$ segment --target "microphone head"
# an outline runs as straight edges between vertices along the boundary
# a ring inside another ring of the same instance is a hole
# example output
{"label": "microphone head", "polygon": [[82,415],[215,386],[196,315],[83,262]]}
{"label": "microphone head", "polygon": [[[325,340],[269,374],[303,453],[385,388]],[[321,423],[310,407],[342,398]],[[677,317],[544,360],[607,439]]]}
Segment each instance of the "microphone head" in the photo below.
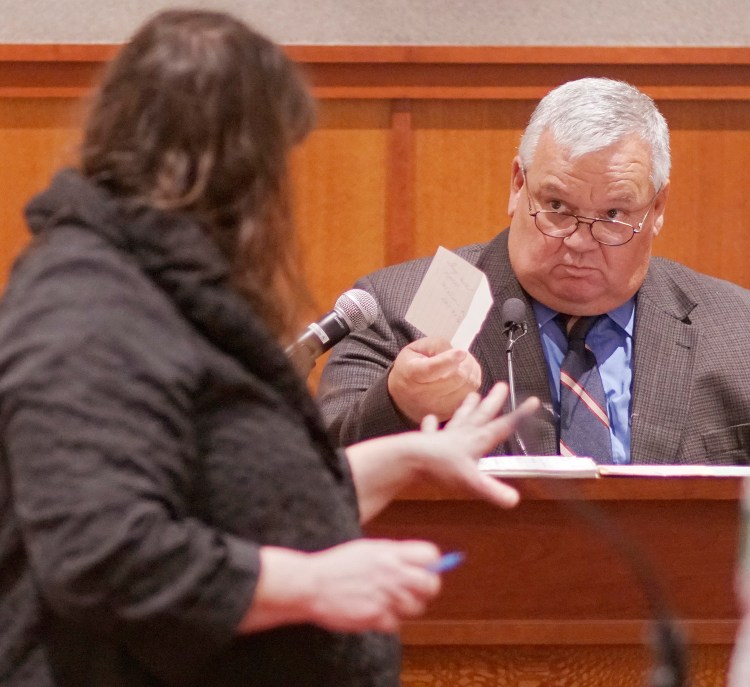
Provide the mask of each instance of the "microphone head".
{"label": "microphone head", "polygon": [[503,327],[508,328],[522,327],[526,320],[526,307],[523,301],[517,298],[508,298],[503,304],[501,312]]}
{"label": "microphone head", "polygon": [[342,294],[335,303],[334,310],[340,314],[346,321],[350,328],[350,331],[358,331],[369,327],[376,319],[379,311],[379,307],[374,297],[368,292],[362,289],[351,289]]}

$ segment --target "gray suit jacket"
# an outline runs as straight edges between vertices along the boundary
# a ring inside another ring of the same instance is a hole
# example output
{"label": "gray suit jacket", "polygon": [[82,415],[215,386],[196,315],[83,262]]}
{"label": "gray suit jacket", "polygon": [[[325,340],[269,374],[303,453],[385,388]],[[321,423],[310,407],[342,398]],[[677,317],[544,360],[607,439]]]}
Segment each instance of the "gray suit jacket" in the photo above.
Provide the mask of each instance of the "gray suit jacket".
{"label": "gray suit jacket", "polygon": [[[653,257],[648,274],[637,295],[631,407],[631,457],[632,463],[737,464],[750,462],[750,359],[744,348],[750,346],[750,292],[737,285],[694,272],[681,264]],[[382,269],[360,280],[356,285],[374,294],[382,310],[371,328],[351,335],[334,348],[322,376],[319,393],[322,411],[336,440],[345,445],[367,438],[414,428],[392,403],[387,391],[387,375],[393,360],[403,346],[422,335],[404,320],[404,315],[430,263],[429,257]],[[529,333],[515,344],[513,360],[517,398],[535,395],[542,401],[542,409],[522,430],[529,452],[552,455],[557,453],[556,425],[548,383],[546,364],[530,299],[516,280],[509,263],[506,230],[489,243],[468,246],[455,251],[487,274],[495,303],[471,349],[483,369],[483,393],[495,382],[507,379],[506,343],[500,313],[504,300],[515,296],[527,304]],[[521,451],[513,439],[496,453],[517,453]]]}

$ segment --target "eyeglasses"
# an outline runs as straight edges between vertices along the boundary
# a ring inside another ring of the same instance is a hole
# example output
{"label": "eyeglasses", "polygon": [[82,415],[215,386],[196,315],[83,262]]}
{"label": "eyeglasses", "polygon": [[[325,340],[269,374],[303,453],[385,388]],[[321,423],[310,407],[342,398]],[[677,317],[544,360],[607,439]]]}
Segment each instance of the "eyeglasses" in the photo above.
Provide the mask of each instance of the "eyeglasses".
{"label": "eyeglasses", "polygon": [[599,243],[610,246],[619,246],[628,243],[634,235],[640,233],[658,195],[658,191],[651,200],[646,213],[641,221],[635,225],[621,221],[581,216],[566,212],[551,210],[532,210],[532,199],[527,180],[525,169],[522,170],[529,206],[529,215],[534,218],[537,229],[546,236],[558,238],[567,238],[577,231],[580,224],[588,224],[592,237]]}

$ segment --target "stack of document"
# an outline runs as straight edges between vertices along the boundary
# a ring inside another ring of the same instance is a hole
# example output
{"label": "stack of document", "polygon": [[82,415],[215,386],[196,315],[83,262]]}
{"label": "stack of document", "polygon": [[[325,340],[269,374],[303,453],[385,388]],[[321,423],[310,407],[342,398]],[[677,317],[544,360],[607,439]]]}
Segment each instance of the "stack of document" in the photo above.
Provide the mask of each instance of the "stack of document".
{"label": "stack of document", "polygon": [[606,476],[672,477],[750,477],[750,467],[737,465],[659,465],[638,464],[634,465],[598,465],[599,475]]}
{"label": "stack of document", "polygon": [[492,456],[479,459],[479,469],[487,474],[505,478],[518,477],[550,477],[573,478],[587,478],[599,476],[599,467],[591,458],[581,457],[541,456]]}
{"label": "stack of document", "polygon": [[569,478],[616,477],[750,477],[750,467],[746,466],[678,465],[624,465],[596,464],[593,459],[584,457],[540,456],[493,456],[480,459],[478,468],[484,473],[504,478],[546,477]]}

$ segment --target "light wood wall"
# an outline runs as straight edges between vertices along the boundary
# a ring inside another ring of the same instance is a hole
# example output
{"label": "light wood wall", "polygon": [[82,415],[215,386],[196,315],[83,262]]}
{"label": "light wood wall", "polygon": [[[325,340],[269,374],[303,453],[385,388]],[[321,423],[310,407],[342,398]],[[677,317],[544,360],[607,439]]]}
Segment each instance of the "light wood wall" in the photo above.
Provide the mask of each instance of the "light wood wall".
{"label": "light wood wall", "polygon": [[[453,247],[489,238],[505,226],[510,164],[521,132],[537,100],[558,83],[582,76],[599,75],[627,79],[654,97],[671,125],[674,166],[666,226],[654,247],[658,254],[674,258],[695,268],[750,287],[750,271],[745,266],[750,250],[750,98],[750,48],[602,48],[295,46],[287,51],[305,67],[320,103],[319,127],[294,155],[296,210],[309,278],[322,311],[359,276],[384,265],[433,252],[438,245]],[[55,169],[74,160],[87,95],[105,61],[117,50],[115,45],[0,45],[0,223],[0,286],[4,282],[13,259],[28,239],[21,211],[27,200],[45,185]]]}

